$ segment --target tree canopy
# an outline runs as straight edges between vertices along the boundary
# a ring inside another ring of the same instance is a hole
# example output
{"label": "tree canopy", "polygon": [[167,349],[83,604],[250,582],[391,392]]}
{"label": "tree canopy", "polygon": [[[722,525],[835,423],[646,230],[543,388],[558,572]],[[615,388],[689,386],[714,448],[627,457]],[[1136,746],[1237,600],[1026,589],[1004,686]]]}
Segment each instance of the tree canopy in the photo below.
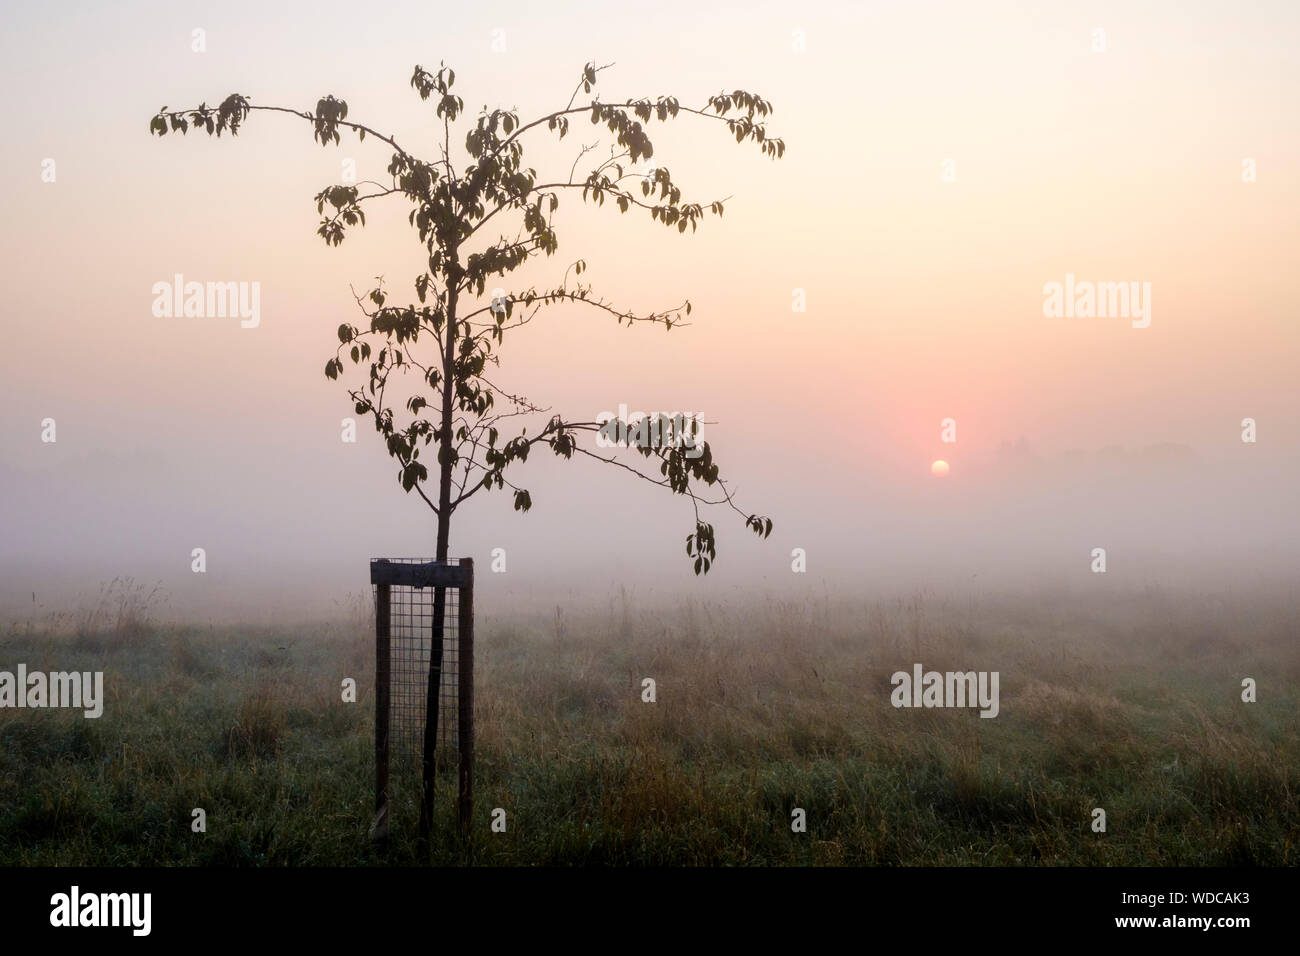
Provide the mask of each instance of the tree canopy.
{"label": "tree canopy", "polygon": [[[765,129],[772,105],[758,95],[739,89],[710,96],[702,107],[684,107],[674,95],[603,102],[593,92],[605,67],[587,63],[565,107],[526,121],[513,109],[483,109],[464,133],[465,163],[452,155],[453,131],[463,126],[464,101],[452,91],[456,73],[444,64],[432,72],[417,65],[409,83],[432,107],[442,135],[438,158],[424,160],[401,146],[394,137],[350,119],[346,101],[325,95],[312,110],[255,104],[246,96],[232,93],[217,106],[157,111],[149,130],[159,136],[196,129],[211,135],[238,134],[254,111],[285,113],[307,121],[321,146],[339,145],[344,133],[391,147],[387,181],[333,184],[316,193],[319,237],[337,247],[351,228],[365,225],[365,205],[396,194],[410,202],[409,222],[427,253],[425,270],[413,278],[414,300],[398,303],[380,281],[355,299],[365,320],[339,324],[335,354],[325,363],[325,375],[337,380],[351,363],[363,377],[349,391],[357,415],[369,415],[399,468],[397,476],[404,490],[418,494],[438,518],[437,559],[446,561],[451,514],[479,492],[509,489],[516,510],[528,511],[533,499],[513,470],[541,443],[560,458],[587,457],[618,467],[692,501],[696,528],[685,540],[696,574],[707,572],[716,555],[713,525],[701,514],[701,505],[726,505],[762,538],[771,534],[771,519],[738,508],[706,441],[695,442],[697,420],[663,427],[671,441],[638,443],[631,449],[646,461],[641,467],[579,444],[579,435],[600,432],[603,423],[550,414],[537,432],[505,433],[513,418],[546,416],[549,411],[494,384],[490,377],[507,332],[530,323],[543,310],[564,303],[599,310],[622,324],[659,324],[669,330],[692,313],[689,298],[671,307],[647,311],[621,308],[599,296],[584,282],[585,260],[571,260],[556,284],[487,293],[535,256],[553,257],[560,247],[553,220],[565,194],[580,193],[583,202],[644,215],[678,233],[694,232],[707,214],[722,217],[727,196],[704,203],[687,201],[665,165],[636,170],[656,155],[648,128],[686,116],[719,126],[739,144],[751,144],[773,159],[783,156],[786,144]],[[583,117],[611,142],[607,154],[580,167],[601,145],[581,146],[567,174],[544,176],[523,163],[529,135],[551,135],[562,141]],[[436,490],[425,488],[431,476],[421,451],[436,443]]]}

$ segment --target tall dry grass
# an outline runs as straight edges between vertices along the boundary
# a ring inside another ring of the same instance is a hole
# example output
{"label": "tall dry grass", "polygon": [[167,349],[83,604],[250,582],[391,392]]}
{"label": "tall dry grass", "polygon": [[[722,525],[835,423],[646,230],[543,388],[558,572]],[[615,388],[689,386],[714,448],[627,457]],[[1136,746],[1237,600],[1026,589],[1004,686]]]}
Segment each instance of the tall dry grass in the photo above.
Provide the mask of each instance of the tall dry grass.
{"label": "tall dry grass", "polygon": [[[434,862],[514,864],[1183,865],[1296,863],[1300,774],[1298,609],[1294,600],[1146,593],[1087,599],[1067,595],[948,600],[925,594],[873,603],[821,600],[639,609],[626,598],[602,609],[558,608],[534,617],[479,614],[477,809],[468,840],[454,828],[454,775],[444,771]],[[52,712],[0,711],[0,860],[8,863],[371,864],[414,861],[414,777],[398,766],[393,844],[382,857],[364,839],[372,804],[372,633],[364,604],[330,622],[277,631],[150,626],[121,641],[115,628],[11,628],[0,642],[0,666],[105,670],[107,704],[100,721]],[[935,670],[999,670],[1001,714],[982,720],[974,711],[894,709],[889,675],[916,662]],[[1259,681],[1259,703],[1241,703],[1239,682],[1247,675]],[[507,813],[506,833],[489,832],[489,815],[498,806]],[[341,702],[342,678],[357,679],[359,702]],[[189,829],[195,806],[207,812],[207,833]],[[1096,806],[1107,810],[1107,833],[1089,827]],[[657,702],[642,703],[642,680],[656,680]],[[790,831],[795,808],[806,811],[807,833]]]}

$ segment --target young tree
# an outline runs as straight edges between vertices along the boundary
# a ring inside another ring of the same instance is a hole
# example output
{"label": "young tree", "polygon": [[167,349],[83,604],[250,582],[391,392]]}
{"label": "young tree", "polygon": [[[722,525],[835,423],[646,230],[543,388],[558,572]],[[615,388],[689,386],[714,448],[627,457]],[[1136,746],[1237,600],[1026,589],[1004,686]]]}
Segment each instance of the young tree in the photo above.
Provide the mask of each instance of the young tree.
{"label": "young tree", "polygon": [[[496,386],[487,376],[508,331],[529,323],[543,309],[566,303],[599,310],[622,324],[649,323],[671,328],[692,312],[689,300],[665,310],[641,312],[614,306],[581,282],[584,260],[573,261],[553,288],[532,286],[486,297],[486,291],[537,255],[553,256],[560,245],[552,224],[563,195],[579,190],[584,201],[644,212],[667,228],[694,232],[706,211],[721,217],[725,199],[703,204],[685,201],[664,165],[636,173],[629,168],[655,155],[646,126],[685,115],[724,127],[738,144],[754,143],[771,159],[784,155],[785,143],[767,134],[763,121],[773,110],[769,102],[744,90],[718,93],[699,108],[682,106],[673,95],[576,105],[581,94],[591,94],[604,67],[588,63],[566,106],[526,122],[513,110],[483,110],[464,136],[465,158],[453,153],[453,127],[463,114],[463,100],[451,92],[456,74],[443,64],[435,73],[416,66],[410,82],[423,100],[432,102],[443,133],[438,159],[420,159],[374,128],[349,120],[347,102],[326,95],[312,111],[252,104],[247,97],[232,93],[219,106],[160,111],[150,120],[150,133],[199,131],[236,135],[252,111],[284,113],[307,121],[321,146],[339,143],[344,131],[383,142],[393,150],[387,171],[392,182],[330,185],[316,195],[320,237],[337,247],[350,227],[365,225],[364,203],[398,193],[412,205],[409,221],[427,252],[426,269],[413,280],[417,303],[391,304],[382,283],[356,300],[366,322],[340,324],[335,355],[325,364],[325,375],[336,380],[345,370],[344,358],[368,371],[367,378],[349,391],[357,414],[370,416],[399,467],[401,487],[423,499],[436,517],[436,561],[447,561],[452,514],[479,491],[511,489],[515,510],[528,511],[532,496],[506,473],[542,442],[556,455],[571,460],[575,454],[605,462],[691,499],[696,523],[685,544],[696,574],[707,573],[716,555],[713,525],[702,517],[700,505],[723,505],[737,512],[760,538],[771,534],[772,520],[738,508],[693,418],[642,422],[632,449],[651,466],[647,470],[579,445],[582,432],[611,437],[612,425],[551,415],[535,434],[502,435],[507,419],[542,415],[547,411]],[[523,164],[526,137],[546,132],[563,140],[572,121],[584,115],[614,138],[608,154],[579,176],[578,166],[600,145],[582,146],[566,175],[543,176]],[[420,450],[436,442],[436,491],[425,490],[430,475]],[[429,722],[436,736],[437,669],[430,672]],[[444,594],[435,593],[434,635],[442,634]],[[426,804],[430,794],[432,751],[426,735]],[[714,489],[714,497],[701,497],[700,485]]]}

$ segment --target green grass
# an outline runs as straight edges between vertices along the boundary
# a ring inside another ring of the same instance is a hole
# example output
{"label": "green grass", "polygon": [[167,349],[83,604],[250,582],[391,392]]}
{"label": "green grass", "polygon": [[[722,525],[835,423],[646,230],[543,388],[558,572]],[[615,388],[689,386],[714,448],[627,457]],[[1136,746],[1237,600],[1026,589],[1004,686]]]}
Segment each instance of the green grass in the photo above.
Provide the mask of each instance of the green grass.
{"label": "green grass", "polygon": [[[834,607],[819,603],[554,613],[515,619],[479,614],[475,820],[468,840],[455,831],[454,772],[442,777],[433,863],[515,865],[1293,865],[1300,831],[1300,662],[1294,602],[1144,594],[1084,605],[1081,600],[952,602],[928,599]],[[416,862],[414,780],[399,772],[391,847],[377,852],[365,837],[373,802],[373,637],[363,620],[280,630],[156,627],[136,613],[114,623],[50,628],[12,625],[0,640],[0,668],[104,670],[106,702],[102,719],[55,711],[0,710],[0,863],[77,865],[375,865]],[[970,711],[893,709],[888,675],[917,661],[929,668],[1000,671],[1001,715],[989,721]],[[1259,683],[1259,703],[1240,702],[1240,680],[1249,675]],[[490,833],[489,817],[496,806],[507,811],[507,832]],[[798,806],[807,812],[808,832],[791,833],[790,812]],[[356,678],[360,700],[343,704],[339,682]],[[658,702],[641,703],[641,678],[657,680]],[[1092,808],[1106,809],[1108,833],[1091,832]],[[190,831],[195,806],[207,813],[207,833]]]}

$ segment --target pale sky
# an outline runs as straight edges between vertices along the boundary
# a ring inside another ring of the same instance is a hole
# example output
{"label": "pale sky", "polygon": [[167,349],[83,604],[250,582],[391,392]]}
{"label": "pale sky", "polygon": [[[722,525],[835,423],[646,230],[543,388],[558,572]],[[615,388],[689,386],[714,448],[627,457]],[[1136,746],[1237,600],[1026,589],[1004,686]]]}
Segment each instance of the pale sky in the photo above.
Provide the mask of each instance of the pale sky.
{"label": "pale sky", "polygon": [[[733,198],[692,237],[571,199],[561,210],[559,254],[518,275],[552,285],[576,257],[605,297],[643,309],[692,300],[690,327],[622,330],[598,314],[559,308],[506,340],[500,379],[537,402],[576,417],[617,409],[702,411],[719,460],[745,508],[772,516],[777,529],[766,543],[717,510],[719,561],[709,581],[695,582],[682,548],[693,521],[687,502],[586,462],[531,461],[515,477],[532,490],[534,510],[519,517],[506,494],[479,496],[455,517],[451,550],[487,562],[492,548],[506,548],[509,571],[487,585],[501,594],[606,593],[618,584],[711,596],[770,586],[798,595],[1043,579],[1086,588],[1089,549],[1110,548],[1112,584],[1294,577],[1300,405],[1296,395],[1300,169],[1298,8],[1292,3],[481,4],[257,3],[29,4],[9,12],[0,52],[7,107],[1,142],[6,212],[0,243],[6,290],[0,358],[0,612],[25,614],[33,591],[62,607],[119,574],[165,584],[178,614],[316,608],[331,594],[365,590],[370,556],[432,554],[433,515],[396,485],[393,465],[363,419],[357,444],[340,441],[340,419],[353,413],[343,385],[323,378],[339,322],[358,319],[352,296],[380,274],[403,302],[424,257],[399,196],[369,206],[368,225],[334,249],[320,242],[313,199],[354,158],[360,179],[384,179],[390,151],[374,141],[321,148],[303,120],[255,112],[237,140],[148,135],[152,113],[245,93],[254,103],[309,108],[327,92],[349,101],[350,116],[434,157],[433,111],[408,85],[413,66],[453,65],[466,107],[459,143],[483,104],[538,116],[565,104],[584,62],[615,63],[597,87],[604,100],[671,93],[690,106],[736,86],[759,93],[777,108],[768,125],[789,147],[776,163],[689,116],[650,133],[688,199]],[[235,318],[155,318],[151,286],[180,273],[188,280],[260,283],[260,325],[243,330]],[[1127,317],[1045,317],[1043,286],[1075,280],[1150,283],[1151,325],[1135,329]],[[528,143],[527,163],[562,175],[597,130],[581,120],[558,147],[544,132]],[[191,548],[208,550],[208,575],[190,573]],[[793,548],[808,551],[808,575],[790,573]],[[57,421],[57,443],[41,442],[43,419]],[[944,418],[956,420],[957,442],[939,440]],[[1245,417],[1257,420],[1257,442],[1241,442]],[[934,458],[952,463],[947,479],[929,475]],[[1023,439],[1028,456],[998,451]]]}

